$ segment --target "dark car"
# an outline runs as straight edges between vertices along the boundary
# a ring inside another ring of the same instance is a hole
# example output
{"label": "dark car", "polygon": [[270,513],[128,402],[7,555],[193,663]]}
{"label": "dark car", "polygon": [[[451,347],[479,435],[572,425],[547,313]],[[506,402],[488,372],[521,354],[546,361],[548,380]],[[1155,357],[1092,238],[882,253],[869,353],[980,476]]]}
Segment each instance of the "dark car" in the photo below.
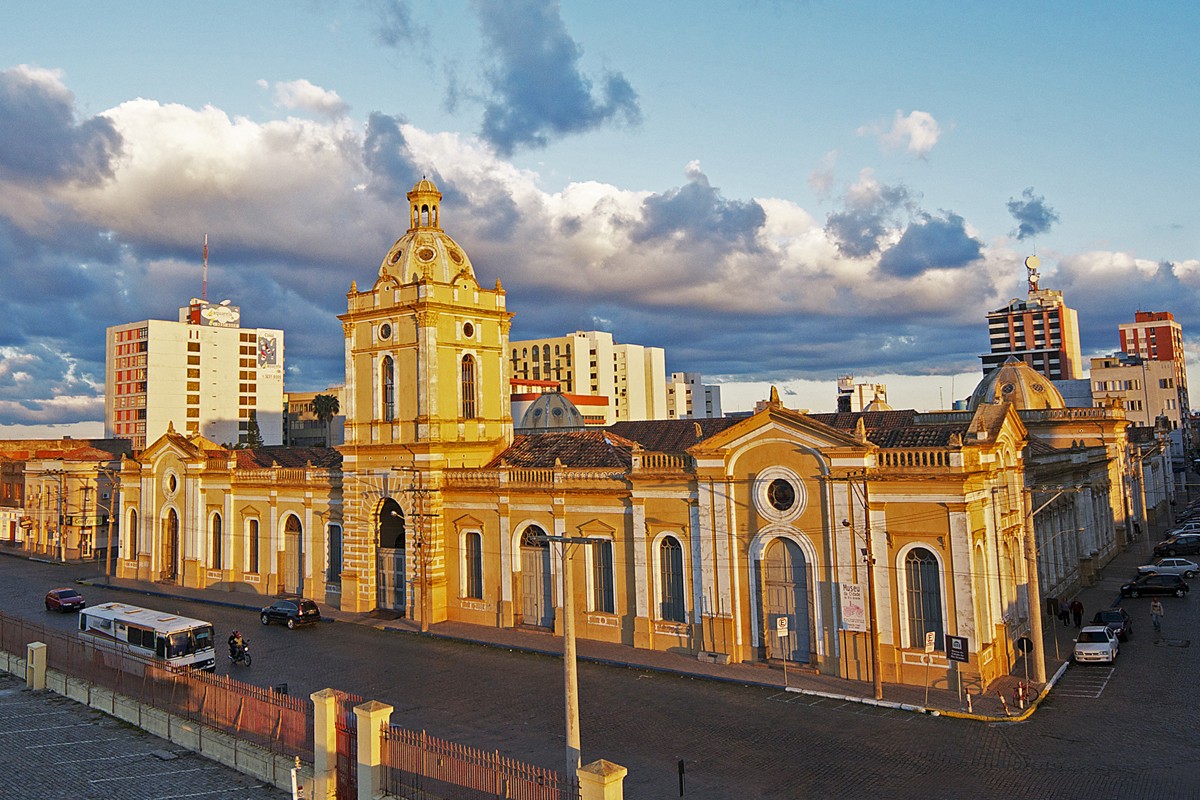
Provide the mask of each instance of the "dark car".
{"label": "dark car", "polygon": [[1179,597],[1184,597],[1190,588],[1187,582],[1181,576],[1165,574],[1149,574],[1140,576],[1133,581],[1122,586],[1121,591],[1122,596],[1135,598],[1144,595],[1173,595]]}
{"label": "dark car", "polygon": [[1106,625],[1117,634],[1119,641],[1126,641],[1133,633],[1133,622],[1127,611],[1122,607],[1116,607],[1097,611],[1092,620],[1093,625]]}
{"label": "dark car", "polygon": [[319,622],[321,617],[317,604],[312,600],[301,598],[282,598],[261,610],[260,620],[263,625],[278,622],[286,624],[289,629],[293,629],[297,626]]}
{"label": "dark car", "polygon": [[78,611],[86,606],[85,598],[77,590],[70,588],[54,588],[47,593],[45,599],[45,607],[47,611],[56,610],[60,612]]}
{"label": "dark car", "polygon": [[1159,557],[1181,555],[1196,554],[1200,553],[1200,533],[1179,533],[1157,544],[1154,548],[1154,555]]}

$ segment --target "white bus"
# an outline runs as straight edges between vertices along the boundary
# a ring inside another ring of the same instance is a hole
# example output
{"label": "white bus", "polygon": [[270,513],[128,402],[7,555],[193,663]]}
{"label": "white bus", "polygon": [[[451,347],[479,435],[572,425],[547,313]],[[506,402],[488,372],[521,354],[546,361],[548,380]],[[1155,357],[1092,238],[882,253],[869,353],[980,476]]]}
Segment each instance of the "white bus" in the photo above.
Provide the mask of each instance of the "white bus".
{"label": "white bus", "polygon": [[116,602],[112,602],[84,609],[79,615],[79,629],[83,633],[124,646],[132,653],[164,660],[170,664],[215,671],[215,651],[213,625],[204,621]]}

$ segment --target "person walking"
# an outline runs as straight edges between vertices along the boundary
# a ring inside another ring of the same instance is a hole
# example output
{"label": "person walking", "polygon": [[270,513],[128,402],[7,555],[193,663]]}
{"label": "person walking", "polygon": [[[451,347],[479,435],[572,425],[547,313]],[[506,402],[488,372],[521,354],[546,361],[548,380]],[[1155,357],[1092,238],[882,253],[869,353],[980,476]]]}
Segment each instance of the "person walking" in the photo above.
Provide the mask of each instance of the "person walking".
{"label": "person walking", "polygon": [[1073,616],[1074,626],[1076,629],[1080,629],[1084,610],[1084,607],[1081,601],[1077,598],[1075,598],[1070,605],[1070,610]]}
{"label": "person walking", "polygon": [[1058,616],[1061,621],[1065,627],[1070,624],[1070,609],[1065,599],[1059,599]]}
{"label": "person walking", "polygon": [[1153,628],[1157,632],[1161,632],[1162,621],[1164,614],[1163,605],[1159,599],[1155,597],[1150,606],[1150,611]]}

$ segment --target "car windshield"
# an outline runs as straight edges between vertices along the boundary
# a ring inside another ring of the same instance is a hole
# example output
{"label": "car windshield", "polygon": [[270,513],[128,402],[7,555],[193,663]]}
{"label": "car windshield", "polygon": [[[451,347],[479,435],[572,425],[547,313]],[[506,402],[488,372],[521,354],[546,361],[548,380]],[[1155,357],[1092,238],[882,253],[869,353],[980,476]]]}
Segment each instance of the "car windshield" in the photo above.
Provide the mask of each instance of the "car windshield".
{"label": "car windshield", "polygon": [[1080,633],[1078,640],[1081,643],[1107,643],[1109,640],[1107,634],[1102,631],[1089,631],[1085,630]]}
{"label": "car windshield", "polygon": [[71,599],[80,596],[78,592],[72,589],[63,589],[56,592],[57,596],[61,599]]}

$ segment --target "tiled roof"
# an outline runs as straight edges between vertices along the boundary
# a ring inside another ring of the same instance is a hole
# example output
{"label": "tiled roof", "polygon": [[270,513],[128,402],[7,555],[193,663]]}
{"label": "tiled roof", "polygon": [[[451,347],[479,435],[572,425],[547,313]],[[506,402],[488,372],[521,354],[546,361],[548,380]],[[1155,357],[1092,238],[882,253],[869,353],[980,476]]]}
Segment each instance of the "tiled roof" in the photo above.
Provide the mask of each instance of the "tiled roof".
{"label": "tiled roof", "polygon": [[861,417],[865,427],[868,441],[883,448],[942,447],[949,446],[952,435],[963,435],[969,428],[969,421],[965,418],[960,421],[932,423],[917,422],[918,413],[914,409],[872,412],[842,412],[823,414],[809,414],[810,418],[838,429],[854,431]]}
{"label": "tiled roof", "polygon": [[342,456],[336,449],[324,447],[267,446],[259,448],[233,450],[236,455],[238,468],[254,469],[276,466],[288,468],[301,468],[310,465],[317,468],[335,468],[341,466]]}
{"label": "tiled roof", "polygon": [[509,466],[536,468],[552,468],[558,463],[567,468],[593,468],[628,469],[632,466],[631,452],[634,446],[633,442],[607,430],[592,429],[580,431],[560,431],[516,436],[512,444],[491,462],[490,467],[495,467],[505,464]]}
{"label": "tiled roof", "polygon": [[668,453],[683,453],[699,442],[742,422],[744,418],[704,418],[700,419],[654,420],[618,422],[607,429],[620,436],[635,442],[648,451]]}

